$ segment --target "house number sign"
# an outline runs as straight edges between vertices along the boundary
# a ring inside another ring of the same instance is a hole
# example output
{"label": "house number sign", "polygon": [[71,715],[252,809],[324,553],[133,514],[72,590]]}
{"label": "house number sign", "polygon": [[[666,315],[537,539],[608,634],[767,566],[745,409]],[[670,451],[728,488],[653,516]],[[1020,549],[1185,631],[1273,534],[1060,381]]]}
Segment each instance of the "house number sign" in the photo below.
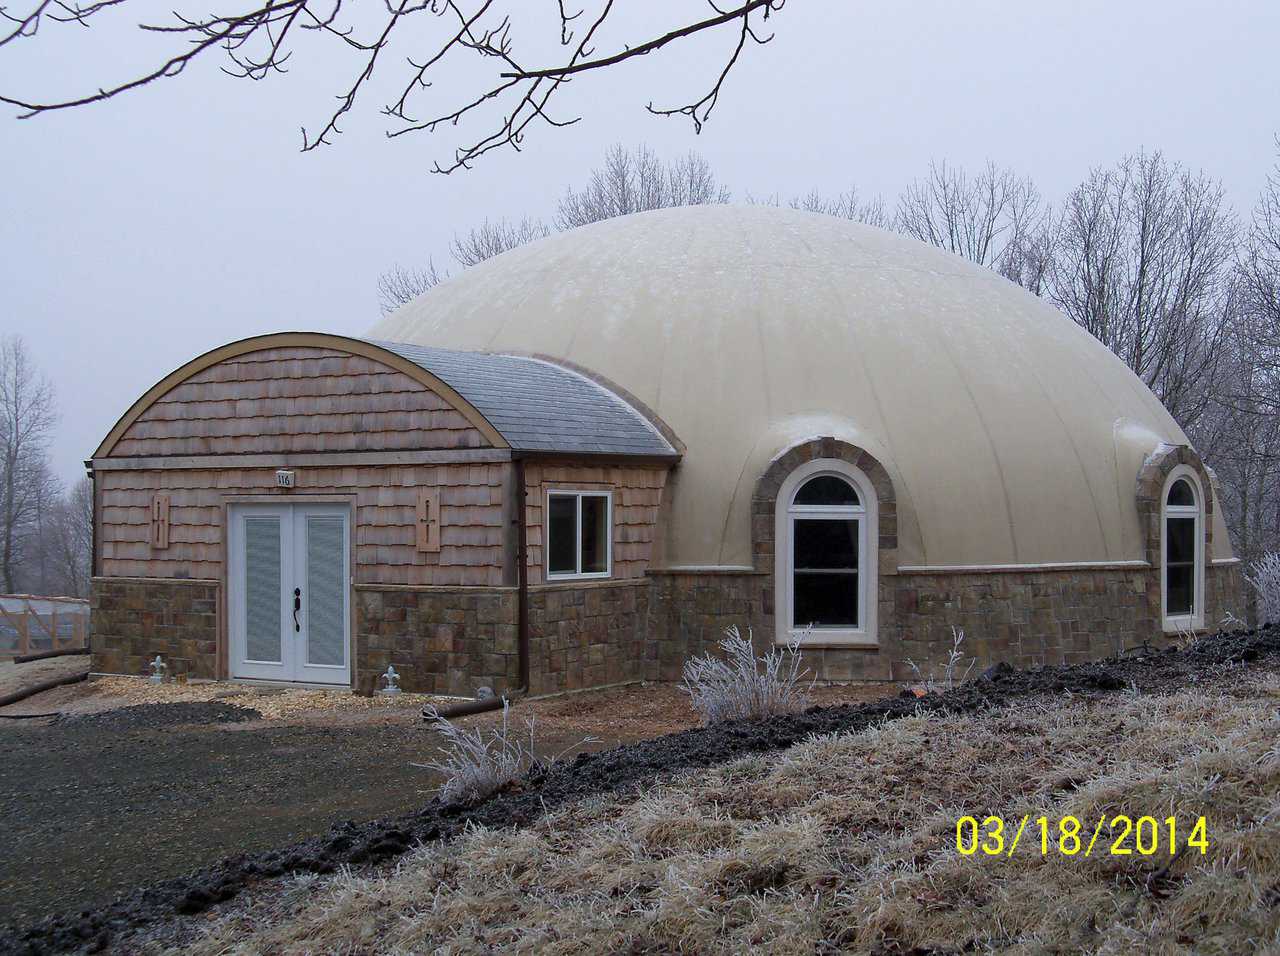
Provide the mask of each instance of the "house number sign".
{"label": "house number sign", "polygon": [[281,469],[276,471],[276,478],[277,486],[283,488],[293,488],[295,485],[295,480],[296,476],[294,470]]}

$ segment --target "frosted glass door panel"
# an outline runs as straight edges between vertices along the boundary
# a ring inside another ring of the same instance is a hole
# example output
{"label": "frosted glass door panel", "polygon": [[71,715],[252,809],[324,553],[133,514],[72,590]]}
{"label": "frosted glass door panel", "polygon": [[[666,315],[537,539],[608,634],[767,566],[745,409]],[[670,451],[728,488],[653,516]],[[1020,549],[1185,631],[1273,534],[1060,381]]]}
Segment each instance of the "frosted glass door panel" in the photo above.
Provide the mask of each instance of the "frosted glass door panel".
{"label": "frosted glass door panel", "polygon": [[282,587],[281,572],[281,523],[279,517],[246,517],[244,524],[245,551],[244,572],[246,660],[250,662],[282,663],[281,602]]}
{"label": "frosted glass door panel", "polygon": [[343,667],[346,662],[346,638],[345,525],[344,517],[309,515],[306,524],[307,612],[307,664]]}

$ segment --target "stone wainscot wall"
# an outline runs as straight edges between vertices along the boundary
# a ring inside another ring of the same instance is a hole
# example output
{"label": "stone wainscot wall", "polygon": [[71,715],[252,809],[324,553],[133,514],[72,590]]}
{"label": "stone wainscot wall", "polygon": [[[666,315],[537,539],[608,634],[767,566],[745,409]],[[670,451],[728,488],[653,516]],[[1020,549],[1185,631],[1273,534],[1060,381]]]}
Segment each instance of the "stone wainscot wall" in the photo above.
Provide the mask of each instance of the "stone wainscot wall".
{"label": "stone wainscot wall", "polygon": [[134,675],[150,674],[149,663],[160,654],[173,676],[182,675],[198,678],[216,678],[217,669],[219,585],[216,581],[117,577],[92,580],[91,631],[92,668],[95,672]]}

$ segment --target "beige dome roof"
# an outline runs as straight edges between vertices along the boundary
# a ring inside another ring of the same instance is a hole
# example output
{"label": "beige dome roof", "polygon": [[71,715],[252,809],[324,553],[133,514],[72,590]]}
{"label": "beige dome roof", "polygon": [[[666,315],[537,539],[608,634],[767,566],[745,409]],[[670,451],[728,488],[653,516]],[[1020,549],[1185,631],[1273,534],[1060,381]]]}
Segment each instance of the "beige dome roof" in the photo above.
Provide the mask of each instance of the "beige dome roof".
{"label": "beige dome roof", "polygon": [[751,565],[750,502],[756,480],[775,456],[802,439],[830,435],[863,447],[885,464],[898,492],[900,562],[905,565],[979,565],[1140,560],[1144,556],[1135,503],[1135,479],[1144,459],[1160,442],[1185,443],[1188,439],[1142,382],[1110,352],[1054,308],[987,270],[913,239],[831,217],[769,207],[704,206],[664,210],[613,219],[548,238],[497,256],[443,283],[375,325],[371,337],[444,348],[539,353],[569,360],[614,381],[656,412],[688,447],[673,486],[665,565]]}

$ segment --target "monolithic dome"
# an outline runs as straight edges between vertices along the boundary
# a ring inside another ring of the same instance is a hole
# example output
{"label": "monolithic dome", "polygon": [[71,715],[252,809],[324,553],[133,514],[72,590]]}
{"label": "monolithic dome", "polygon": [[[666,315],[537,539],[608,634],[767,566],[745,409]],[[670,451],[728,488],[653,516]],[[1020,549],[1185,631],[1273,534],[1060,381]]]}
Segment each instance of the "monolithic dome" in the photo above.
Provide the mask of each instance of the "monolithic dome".
{"label": "monolithic dome", "polygon": [[[1102,656],[1214,624],[1238,604],[1239,578],[1209,470],[1160,402],[1120,360],[1052,307],[990,271],[908,238],[840,219],[771,207],[706,206],[646,212],[563,233],[499,255],[434,288],[357,339],[304,331],[233,342],[178,369],[137,400],[92,459],[99,513],[97,666],[126,672],[158,649],[198,675],[368,685],[390,664],[416,689],[465,694],[482,684],[543,692],[678,676],[683,660],[713,643],[727,626],[751,627],[759,644],[799,642],[820,679],[902,679],[907,662],[944,661],[960,628],[979,662],[1054,663]],[[203,630],[180,645],[145,609],[185,607]]]}

